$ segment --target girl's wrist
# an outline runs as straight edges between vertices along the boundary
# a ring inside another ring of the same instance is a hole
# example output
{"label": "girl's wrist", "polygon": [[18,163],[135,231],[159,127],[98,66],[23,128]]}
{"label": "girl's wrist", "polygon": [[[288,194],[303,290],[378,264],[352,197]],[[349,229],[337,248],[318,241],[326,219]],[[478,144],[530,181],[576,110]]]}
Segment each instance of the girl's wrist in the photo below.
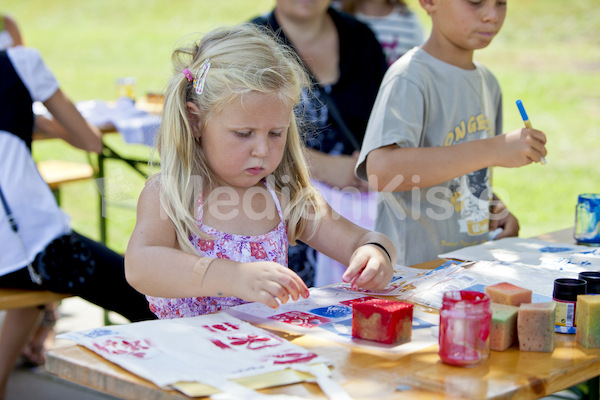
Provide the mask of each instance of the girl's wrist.
{"label": "girl's wrist", "polygon": [[390,254],[386,248],[380,243],[376,242],[368,242],[361,245],[362,246],[369,245],[373,245],[377,247],[383,251],[387,256],[390,262],[392,262],[392,259]]}
{"label": "girl's wrist", "polygon": [[204,280],[205,275],[210,265],[216,258],[204,257],[200,257],[195,263],[192,269],[192,282],[199,288],[201,288]]}

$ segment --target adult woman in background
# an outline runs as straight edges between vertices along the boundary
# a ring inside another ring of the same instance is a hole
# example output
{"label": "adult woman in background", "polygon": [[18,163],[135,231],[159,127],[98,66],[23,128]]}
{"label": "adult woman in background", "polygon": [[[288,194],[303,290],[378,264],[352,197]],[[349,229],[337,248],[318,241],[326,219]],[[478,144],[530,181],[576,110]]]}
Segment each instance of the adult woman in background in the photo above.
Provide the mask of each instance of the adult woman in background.
{"label": "adult woman in background", "polygon": [[[333,208],[352,221],[368,229],[372,228],[373,223],[366,211],[369,205],[368,187],[359,181],[354,174],[357,152],[360,148],[370,113],[380,84],[387,67],[382,49],[374,34],[367,26],[348,14],[338,12],[330,7],[330,0],[317,0],[310,2],[297,2],[293,0],[276,0],[275,8],[269,14],[255,18],[252,22],[266,27],[277,33],[283,42],[293,48],[304,63],[313,80],[312,93],[305,93],[300,118],[311,124],[312,132],[307,139],[307,155],[310,171],[323,195]],[[301,244],[290,248],[289,266],[301,276],[309,286],[317,286],[339,280],[345,267],[338,267],[336,275],[315,280],[316,252],[307,246]],[[352,197],[351,204],[339,205],[339,189],[348,192],[343,200],[348,202],[348,196]]]}

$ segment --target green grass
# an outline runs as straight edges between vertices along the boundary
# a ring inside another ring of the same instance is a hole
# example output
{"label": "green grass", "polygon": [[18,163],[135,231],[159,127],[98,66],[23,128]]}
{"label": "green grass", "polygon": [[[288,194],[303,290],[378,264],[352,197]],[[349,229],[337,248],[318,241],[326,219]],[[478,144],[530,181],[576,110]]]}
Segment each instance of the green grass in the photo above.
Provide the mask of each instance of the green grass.
{"label": "green grass", "polygon": [[[514,101],[522,98],[534,126],[548,134],[548,165],[535,164],[516,169],[495,168],[493,185],[521,223],[521,236],[531,236],[573,225],[575,206],[578,194],[586,192],[600,193],[600,166],[598,162],[600,135],[600,9],[596,0],[584,0],[566,3],[560,0],[520,0],[509,2],[509,11],[503,30],[490,47],[476,53],[476,57],[496,74],[502,87],[505,132],[523,126]],[[240,22],[266,11],[275,4],[272,0],[181,1],[133,0],[56,0],[51,2],[38,0],[4,0],[1,10],[14,16],[20,24],[27,44],[39,48],[46,62],[55,73],[64,91],[74,100],[98,99],[111,100],[115,95],[115,79],[124,76],[137,76],[137,95],[161,91],[170,75],[170,53],[179,40],[186,35]],[[109,222],[109,246],[123,252],[135,222],[135,203],[145,180],[121,162],[110,161],[107,182],[112,205],[107,211]],[[93,181],[70,185],[63,189],[63,207],[73,218],[73,228],[98,240],[98,196]],[[37,159],[58,158],[86,160],[85,154],[64,144],[47,141],[35,144],[34,154]],[[148,148],[126,145],[116,136],[109,138],[111,144],[125,152],[138,156],[148,155]],[[419,14],[429,31],[430,22],[415,0],[408,0],[409,6]]]}

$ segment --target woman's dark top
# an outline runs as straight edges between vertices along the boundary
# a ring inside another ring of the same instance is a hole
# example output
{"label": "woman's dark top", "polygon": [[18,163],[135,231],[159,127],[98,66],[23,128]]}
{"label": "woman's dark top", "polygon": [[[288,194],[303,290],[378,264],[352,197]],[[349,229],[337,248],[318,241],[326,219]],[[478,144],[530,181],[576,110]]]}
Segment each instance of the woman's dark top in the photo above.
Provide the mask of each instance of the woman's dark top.
{"label": "woman's dark top", "polygon": [[[303,112],[316,131],[306,142],[309,147],[330,154],[351,154],[362,142],[371,110],[382,79],[387,67],[383,50],[370,28],[350,15],[329,8],[328,11],[338,31],[340,48],[339,63],[340,76],[336,84],[325,86],[319,85],[311,73],[313,96],[304,96]],[[273,12],[265,16],[257,17],[251,21],[255,24],[269,28],[279,36],[283,43],[293,48],[293,46],[281,28]],[[353,144],[343,131],[342,125],[335,117],[329,101],[334,103],[343,121],[355,139]]]}

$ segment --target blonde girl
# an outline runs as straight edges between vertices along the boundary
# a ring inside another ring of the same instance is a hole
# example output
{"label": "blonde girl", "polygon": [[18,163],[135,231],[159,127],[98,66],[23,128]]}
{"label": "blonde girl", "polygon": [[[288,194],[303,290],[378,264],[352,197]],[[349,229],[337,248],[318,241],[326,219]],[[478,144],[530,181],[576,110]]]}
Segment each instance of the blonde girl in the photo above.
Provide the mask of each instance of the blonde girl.
{"label": "blonde girl", "polygon": [[271,307],[309,295],[308,289],[300,277],[287,267],[287,247],[300,240],[349,266],[342,279],[358,287],[373,289],[383,288],[390,280],[396,251],[388,238],[382,234],[365,230],[334,214],[310,183],[294,109],[304,88],[309,85],[307,76],[293,52],[276,42],[272,36],[249,23],[230,28],[212,31],[191,47],[177,49],[173,54],[174,74],[167,88],[157,146],[161,161],[161,171],[149,180],[139,199],[137,222],[126,252],[126,276],[132,286],[146,295],[152,311],[160,318],[188,317],[216,311],[249,301],[261,302]]}

